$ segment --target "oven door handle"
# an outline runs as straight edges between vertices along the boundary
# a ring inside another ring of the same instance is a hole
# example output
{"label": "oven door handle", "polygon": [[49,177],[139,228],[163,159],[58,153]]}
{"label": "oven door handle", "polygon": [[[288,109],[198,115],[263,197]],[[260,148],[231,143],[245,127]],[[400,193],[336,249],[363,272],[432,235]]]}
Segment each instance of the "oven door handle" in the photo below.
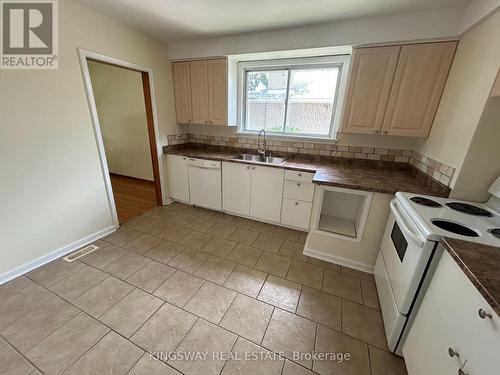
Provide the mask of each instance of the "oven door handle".
{"label": "oven door handle", "polygon": [[391,210],[395,217],[396,221],[400,227],[400,228],[404,235],[417,245],[419,248],[423,248],[425,243],[425,239],[422,235],[417,235],[410,230],[407,226],[405,221],[403,219],[400,214],[396,204],[398,203],[393,199],[390,203]]}

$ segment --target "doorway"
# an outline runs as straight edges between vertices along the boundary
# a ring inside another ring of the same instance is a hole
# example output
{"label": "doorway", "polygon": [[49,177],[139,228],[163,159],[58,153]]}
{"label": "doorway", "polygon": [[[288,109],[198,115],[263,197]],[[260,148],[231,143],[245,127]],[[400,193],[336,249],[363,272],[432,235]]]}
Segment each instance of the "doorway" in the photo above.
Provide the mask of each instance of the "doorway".
{"label": "doorway", "polygon": [[139,67],[118,61],[109,61],[111,58],[99,58],[80,51],[83,74],[94,124],[94,128],[110,205],[110,209],[115,225],[123,223],[163,203],[160,170],[160,158],[158,154],[158,141],[154,107],[154,98],[152,94],[152,73],[147,69],[143,70]]}

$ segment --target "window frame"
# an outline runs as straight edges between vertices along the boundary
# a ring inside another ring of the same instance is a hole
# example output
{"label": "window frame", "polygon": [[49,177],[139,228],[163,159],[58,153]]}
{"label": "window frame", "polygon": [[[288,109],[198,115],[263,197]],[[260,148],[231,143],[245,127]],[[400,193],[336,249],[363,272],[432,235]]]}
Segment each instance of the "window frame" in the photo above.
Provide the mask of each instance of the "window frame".
{"label": "window frame", "polygon": [[334,111],[331,120],[328,134],[317,134],[295,133],[286,132],[284,127],[283,132],[268,132],[268,136],[273,138],[292,139],[316,139],[325,141],[336,140],[337,133],[339,129],[346,90],[349,65],[350,55],[335,55],[331,56],[268,60],[252,61],[242,61],[238,62],[238,100],[237,106],[238,116],[238,133],[244,135],[256,135],[260,131],[246,129],[246,100],[247,92],[246,88],[247,80],[247,73],[252,71],[287,70],[288,74],[284,126],[286,123],[286,115],[288,108],[288,102],[290,79],[291,71],[295,69],[328,68],[335,67],[339,69],[337,88],[334,99]]}

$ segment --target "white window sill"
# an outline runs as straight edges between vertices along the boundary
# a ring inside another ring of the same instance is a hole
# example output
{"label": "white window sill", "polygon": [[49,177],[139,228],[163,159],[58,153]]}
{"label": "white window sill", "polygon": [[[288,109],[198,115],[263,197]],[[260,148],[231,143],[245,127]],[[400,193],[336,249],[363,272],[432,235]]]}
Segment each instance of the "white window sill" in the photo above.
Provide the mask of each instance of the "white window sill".
{"label": "white window sill", "polygon": [[[306,141],[318,143],[335,144],[338,140],[338,138],[319,137],[298,135],[299,136],[289,135],[280,135],[266,132],[266,139],[270,139],[287,141],[308,142]],[[258,137],[258,132],[243,132],[239,131],[235,133],[239,136],[245,136],[255,138],[253,137]]]}

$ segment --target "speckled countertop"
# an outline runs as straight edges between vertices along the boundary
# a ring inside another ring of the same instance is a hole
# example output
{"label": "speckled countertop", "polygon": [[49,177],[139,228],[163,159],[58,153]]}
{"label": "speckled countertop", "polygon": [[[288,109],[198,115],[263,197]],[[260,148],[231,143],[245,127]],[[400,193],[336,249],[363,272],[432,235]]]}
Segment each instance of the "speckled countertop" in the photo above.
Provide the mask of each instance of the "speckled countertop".
{"label": "speckled countertop", "polygon": [[500,248],[444,237],[441,241],[450,255],[452,256],[459,266],[494,310],[500,317]]}
{"label": "speckled countertop", "polygon": [[[449,195],[450,189],[414,168],[410,164],[401,163],[348,159],[319,159],[308,159],[292,155],[281,155],[289,158],[283,165],[272,165],[233,159],[235,155],[246,151],[241,149],[233,149],[222,147],[211,147],[188,144],[187,145],[167,146],[163,148],[164,153],[181,155],[194,158],[266,165],[267,166],[314,173],[313,183],[361,190],[392,194],[401,191],[413,193],[446,197]],[[253,149],[250,153],[256,153]]]}

